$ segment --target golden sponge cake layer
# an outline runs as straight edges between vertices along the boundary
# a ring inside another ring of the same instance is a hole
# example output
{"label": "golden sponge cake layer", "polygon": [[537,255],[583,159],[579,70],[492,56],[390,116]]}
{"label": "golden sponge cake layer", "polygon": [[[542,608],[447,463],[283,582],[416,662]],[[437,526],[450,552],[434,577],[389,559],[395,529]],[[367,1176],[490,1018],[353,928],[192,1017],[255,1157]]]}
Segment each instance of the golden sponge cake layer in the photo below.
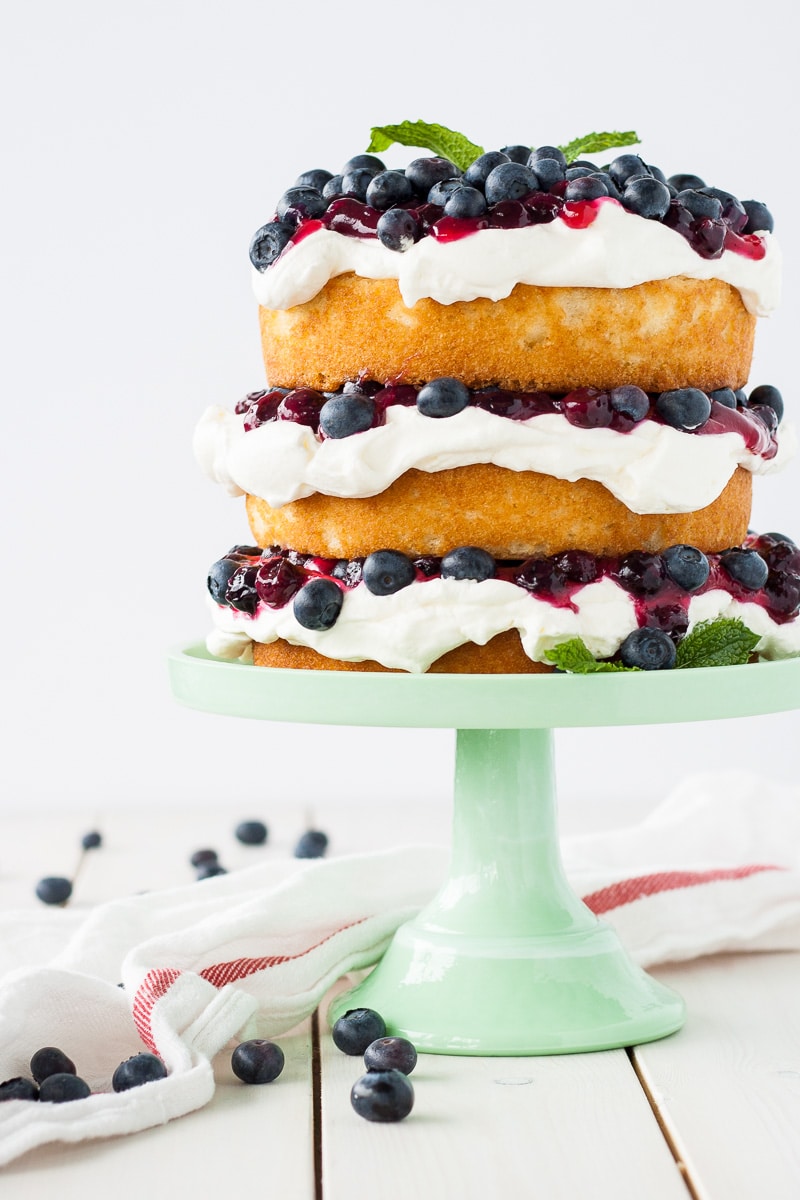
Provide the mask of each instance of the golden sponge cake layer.
{"label": "golden sponge cake layer", "polygon": [[[548,673],[553,671],[553,667],[530,660],[525,653],[516,629],[497,635],[484,646],[466,643],[447,652],[434,662],[428,670],[432,673],[510,673]],[[350,662],[328,658],[307,647],[293,645],[280,640],[269,644],[253,643],[253,663],[258,666],[303,669],[369,672],[397,672],[374,661]]]}
{"label": "golden sponge cake layer", "polygon": [[286,310],[259,309],[266,376],[272,386],[304,386],[331,391],[358,377],[420,384],[440,376],[455,376],[472,388],[493,385],[503,388],[565,392],[588,383],[603,389],[632,383],[651,393],[690,385],[708,391],[724,386],[740,388],[748,381],[756,319],[746,308],[737,289],[719,280],[699,281],[680,276],[621,289],[589,288],[549,288],[518,284],[507,298],[495,302],[484,298],[444,305],[425,298],[406,308],[395,279],[371,280],[348,274],[333,278],[314,299]]}
{"label": "golden sponge cake layer", "polygon": [[515,472],[488,464],[480,464],[431,473],[410,470],[379,495],[365,498],[337,498],[316,494],[273,509],[259,497],[247,496],[247,512],[253,537],[259,546],[284,545],[303,553],[339,558],[361,557],[387,547],[411,555],[442,555],[459,545],[478,545],[499,559],[543,557],[577,547],[597,556],[618,556],[636,548],[656,553],[673,544],[686,543],[711,553],[742,544],[750,519],[752,480],[750,473],[739,467],[720,496],[708,507],[689,513],[636,515],[597,482],[585,480],[570,482],[534,472]]}

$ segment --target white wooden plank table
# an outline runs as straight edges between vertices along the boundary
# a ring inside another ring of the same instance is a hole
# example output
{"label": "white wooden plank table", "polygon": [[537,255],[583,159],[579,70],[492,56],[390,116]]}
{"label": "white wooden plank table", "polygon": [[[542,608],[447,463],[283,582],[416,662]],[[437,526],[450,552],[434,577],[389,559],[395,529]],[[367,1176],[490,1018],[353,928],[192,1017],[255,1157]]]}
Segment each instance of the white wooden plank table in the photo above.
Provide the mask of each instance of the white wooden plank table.
{"label": "white wooden plank table", "polygon": [[[558,1057],[491,1059],[422,1055],[413,1075],[416,1105],[407,1121],[383,1127],[361,1120],[350,1108],[349,1089],[362,1070],[361,1060],[342,1055],[332,1044],[323,1015],[281,1039],[287,1066],[275,1084],[253,1088],[234,1080],[226,1050],[215,1063],[218,1090],[210,1106],[164,1126],[124,1138],[37,1150],[0,1170],[2,1197],[69,1200],[112,1190],[117,1200],[187,1194],[210,1196],[232,1188],[301,1200],[359,1200],[374,1195],[389,1200],[414,1193],[423,1200],[535,1197],[559,1200],[799,1200],[800,1185],[800,953],[719,957],[660,969],[654,974],[684,994],[690,1014],[679,1035],[636,1049]],[[194,876],[187,857],[203,844],[213,846],[230,869],[256,861],[258,855],[288,855],[306,820],[295,808],[269,805],[270,812],[159,810],[0,815],[0,907],[34,913],[41,907],[32,890],[42,874],[75,875],[72,909],[77,913],[113,896],[189,882]],[[315,820],[331,834],[331,853],[378,847],[398,838],[396,819],[363,802],[327,807]],[[421,804],[403,812],[403,832],[425,829],[426,841],[448,842],[449,813]],[[261,816],[270,824],[270,842],[263,848],[242,847],[232,835],[236,820]],[[91,828],[101,829],[104,846],[81,855],[80,836]]]}

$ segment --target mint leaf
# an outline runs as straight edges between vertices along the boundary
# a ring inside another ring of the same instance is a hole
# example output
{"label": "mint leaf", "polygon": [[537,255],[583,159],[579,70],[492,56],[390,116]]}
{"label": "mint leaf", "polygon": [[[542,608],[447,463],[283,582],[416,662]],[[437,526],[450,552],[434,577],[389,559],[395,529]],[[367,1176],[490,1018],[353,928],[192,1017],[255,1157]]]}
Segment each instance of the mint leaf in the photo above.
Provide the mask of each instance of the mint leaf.
{"label": "mint leaf", "polygon": [[380,153],[395,143],[406,146],[429,150],[435,155],[443,157],[454,163],[460,170],[465,171],[474,160],[485,152],[483,148],[470,142],[463,134],[450,130],[440,124],[431,124],[421,121],[405,121],[398,125],[371,127],[371,139],[366,151]]}
{"label": "mint leaf", "polygon": [[612,132],[590,133],[574,140],[565,146],[559,147],[565,155],[568,164],[586,155],[591,155],[610,149],[634,145],[640,142],[638,135],[633,131],[626,132]]}
{"label": "mint leaf", "polygon": [[712,621],[701,622],[682,640],[677,649],[676,668],[739,665],[747,663],[751,654],[759,640],[759,636],[754,633],[738,619],[719,618]]}
{"label": "mint leaf", "polygon": [[576,638],[560,644],[545,652],[545,658],[563,671],[575,674],[603,673],[612,672],[639,671],[634,667],[626,667],[619,663],[605,662],[596,661],[582,639]]}

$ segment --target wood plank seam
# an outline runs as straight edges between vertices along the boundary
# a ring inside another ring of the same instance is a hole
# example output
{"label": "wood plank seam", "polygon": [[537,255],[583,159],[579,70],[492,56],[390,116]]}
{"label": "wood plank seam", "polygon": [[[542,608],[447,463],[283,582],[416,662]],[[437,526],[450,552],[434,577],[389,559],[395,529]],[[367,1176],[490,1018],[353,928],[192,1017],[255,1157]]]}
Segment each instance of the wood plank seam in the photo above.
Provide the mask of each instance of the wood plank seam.
{"label": "wood plank seam", "polygon": [[314,1200],[323,1200],[322,1165],[322,1102],[320,1025],[319,1010],[315,1010],[311,1018],[312,1129],[313,1149]]}
{"label": "wood plank seam", "polygon": [[636,1047],[627,1047],[626,1051],[633,1070],[644,1093],[662,1135],[676,1164],[684,1184],[692,1200],[702,1200],[692,1181],[687,1164],[682,1157],[661,1113],[654,1095],[649,1087],[636,1058]]}

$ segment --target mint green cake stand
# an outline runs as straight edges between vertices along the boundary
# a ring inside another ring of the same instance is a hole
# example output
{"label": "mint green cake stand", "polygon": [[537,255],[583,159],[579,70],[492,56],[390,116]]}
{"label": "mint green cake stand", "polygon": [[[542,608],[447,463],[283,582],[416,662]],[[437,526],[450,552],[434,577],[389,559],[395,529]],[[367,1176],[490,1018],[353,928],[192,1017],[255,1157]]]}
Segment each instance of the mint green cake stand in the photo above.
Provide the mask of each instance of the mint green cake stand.
{"label": "mint green cake stand", "polygon": [[[420,675],[325,672],[260,668],[218,661],[197,646],[170,656],[171,683],[175,697],[190,707],[227,715],[314,724],[456,728],[457,738],[452,856],[448,881],[417,917],[400,928],[383,958],[364,981],[332,1003],[330,1021],[354,1007],[373,1007],[385,1017],[389,1031],[409,1038],[421,1051],[465,1055],[535,1055],[598,1050],[647,1042],[677,1031],[685,1019],[683,1000],[632,963],[611,927],[596,918],[568,886],[561,863],[557,833],[552,728],[689,722],[792,710],[800,707],[800,659],[735,667],[614,675]],[[666,756],[678,739],[665,734]]]}

